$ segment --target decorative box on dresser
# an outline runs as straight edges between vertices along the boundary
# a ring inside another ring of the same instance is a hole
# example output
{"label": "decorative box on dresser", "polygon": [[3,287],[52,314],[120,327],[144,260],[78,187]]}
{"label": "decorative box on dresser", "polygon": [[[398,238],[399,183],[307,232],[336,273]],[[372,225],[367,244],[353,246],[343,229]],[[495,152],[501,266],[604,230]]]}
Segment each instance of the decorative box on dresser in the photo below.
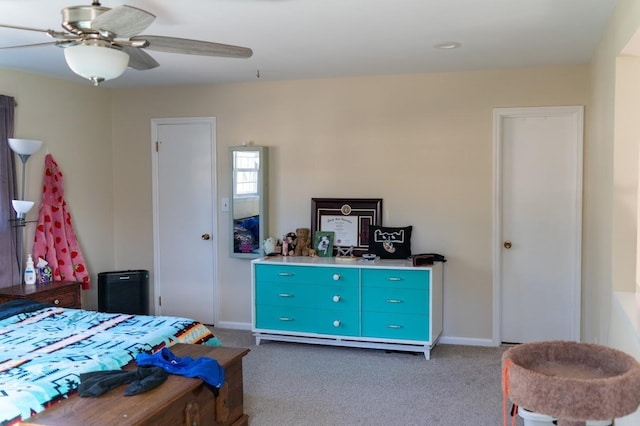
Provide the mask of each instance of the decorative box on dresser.
{"label": "decorative box on dresser", "polygon": [[4,303],[11,300],[22,299],[30,299],[36,301],[49,303],[67,308],[81,308],[81,282],[73,281],[62,281],[60,282],[54,282],[30,285],[16,285],[9,287],[0,288],[0,303]]}
{"label": "decorative box on dresser", "polygon": [[252,260],[252,329],[258,345],[263,340],[270,340],[407,351],[424,353],[426,359],[430,359],[430,352],[442,333],[443,315],[443,265],[439,262],[429,266],[415,267],[408,260],[340,260],[318,257],[283,257],[278,256]]}

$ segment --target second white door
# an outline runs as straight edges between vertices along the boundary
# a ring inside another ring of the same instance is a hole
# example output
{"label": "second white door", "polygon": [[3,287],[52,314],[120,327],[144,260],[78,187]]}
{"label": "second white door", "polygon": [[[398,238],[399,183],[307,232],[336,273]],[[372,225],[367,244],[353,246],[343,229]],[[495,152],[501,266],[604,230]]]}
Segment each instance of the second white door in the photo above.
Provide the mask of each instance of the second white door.
{"label": "second white door", "polygon": [[494,125],[496,133],[496,220],[494,284],[494,315],[494,335],[499,334],[501,342],[523,343],[544,340],[580,340],[580,330],[582,149],[583,107],[549,107],[500,109],[494,111]]}
{"label": "second white door", "polygon": [[216,319],[215,304],[215,211],[215,118],[193,118],[189,119],[156,119],[152,121],[154,164],[154,235],[155,262],[154,275],[156,301],[156,312],[163,315],[193,318],[206,324],[214,324]]}

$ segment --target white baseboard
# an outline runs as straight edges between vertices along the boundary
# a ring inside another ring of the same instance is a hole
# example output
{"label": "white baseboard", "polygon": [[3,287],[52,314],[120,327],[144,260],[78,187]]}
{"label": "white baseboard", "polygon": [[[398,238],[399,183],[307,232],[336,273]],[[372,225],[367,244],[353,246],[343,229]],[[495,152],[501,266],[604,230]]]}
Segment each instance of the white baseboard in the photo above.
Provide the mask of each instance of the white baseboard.
{"label": "white baseboard", "polygon": [[220,328],[228,329],[245,330],[250,330],[253,328],[252,327],[251,323],[229,322],[223,321],[216,323],[215,327]]}
{"label": "white baseboard", "polygon": [[442,336],[439,341],[440,344],[465,345],[463,346],[477,346],[496,347],[492,339],[465,338],[449,336]]}

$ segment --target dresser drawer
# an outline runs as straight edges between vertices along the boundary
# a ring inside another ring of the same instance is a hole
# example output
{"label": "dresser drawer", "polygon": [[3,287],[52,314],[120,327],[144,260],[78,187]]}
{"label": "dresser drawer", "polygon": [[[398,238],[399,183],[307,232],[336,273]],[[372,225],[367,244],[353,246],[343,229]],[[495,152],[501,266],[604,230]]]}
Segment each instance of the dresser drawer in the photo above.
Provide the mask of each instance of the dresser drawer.
{"label": "dresser drawer", "polygon": [[385,313],[363,313],[362,320],[362,337],[375,337],[392,339],[417,340],[429,341],[429,315],[423,315],[397,314]]}
{"label": "dresser drawer", "polygon": [[327,286],[316,286],[315,299],[314,301],[315,305],[318,309],[338,310],[351,310],[358,313],[359,307],[359,288],[357,284],[351,285]]}
{"label": "dresser drawer", "polygon": [[292,307],[283,307],[267,305],[256,305],[256,328],[290,331],[309,331],[316,329],[316,313],[308,308]]}
{"label": "dresser drawer", "polygon": [[292,282],[287,283],[275,282],[258,282],[256,285],[256,303],[262,305],[288,306],[305,307],[312,307],[317,303],[316,296],[316,290],[315,286],[307,285],[302,285]]}
{"label": "dresser drawer", "polygon": [[362,311],[368,311],[413,314],[428,314],[429,310],[429,292],[426,290],[421,290],[402,288],[367,287],[362,290]]}
{"label": "dresser drawer", "polygon": [[75,292],[58,292],[57,294],[53,294],[42,297],[38,297],[37,300],[43,302],[50,303],[61,307],[76,308],[80,308],[80,303]]}
{"label": "dresser drawer", "polygon": [[81,282],[65,281],[63,282],[58,282],[30,285],[19,285],[0,289],[0,303],[12,300],[21,299],[28,299],[39,302],[49,303],[60,307],[69,308],[81,308]]}
{"label": "dresser drawer", "polygon": [[256,308],[256,327],[263,329],[336,335],[351,336],[358,336],[360,332],[359,314],[357,312],[322,310],[312,310],[304,308],[292,307],[285,308],[272,306],[258,305]]}
{"label": "dresser drawer", "polygon": [[255,280],[258,282],[294,282],[298,284],[319,284],[323,285],[335,283],[346,284],[352,283],[353,285],[357,286],[359,282],[359,274],[358,269],[352,268],[322,267],[297,266],[283,265],[266,265],[258,264],[255,268]]}
{"label": "dresser drawer", "polygon": [[392,269],[362,269],[362,287],[369,287],[402,288],[428,289],[430,281],[430,270]]}
{"label": "dresser drawer", "polygon": [[316,322],[317,328],[315,329],[317,333],[322,334],[350,336],[359,336],[360,330],[359,315],[357,311],[350,312],[348,311],[325,311],[319,310],[317,313]]}

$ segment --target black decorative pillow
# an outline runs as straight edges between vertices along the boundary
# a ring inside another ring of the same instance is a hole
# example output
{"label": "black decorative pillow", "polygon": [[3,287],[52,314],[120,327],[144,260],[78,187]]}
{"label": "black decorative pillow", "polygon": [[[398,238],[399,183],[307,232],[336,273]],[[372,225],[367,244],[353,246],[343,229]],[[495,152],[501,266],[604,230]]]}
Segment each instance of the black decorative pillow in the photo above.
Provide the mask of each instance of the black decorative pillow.
{"label": "black decorative pillow", "polygon": [[411,238],[412,226],[400,227],[388,227],[369,225],[369,252],[378,256],[384,259],[403,259],[411,256]]}

